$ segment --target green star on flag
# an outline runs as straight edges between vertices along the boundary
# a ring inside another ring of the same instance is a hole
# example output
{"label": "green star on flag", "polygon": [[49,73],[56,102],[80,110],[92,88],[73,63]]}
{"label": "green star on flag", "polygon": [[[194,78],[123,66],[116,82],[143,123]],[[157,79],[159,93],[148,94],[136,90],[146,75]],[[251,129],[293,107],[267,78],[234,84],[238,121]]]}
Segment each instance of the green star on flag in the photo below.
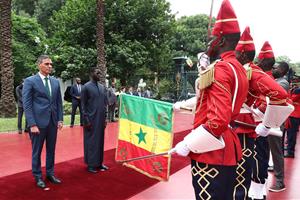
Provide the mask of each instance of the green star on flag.
{"label": "green star on flag", "polygon": [[139,143],[144,142],[146,145],[146,140],[145,139],[146,133],[142,131],[142,130],[141,126],[140,129],[139,133],[134,134],[139,138],[138,144],[141,144]]}

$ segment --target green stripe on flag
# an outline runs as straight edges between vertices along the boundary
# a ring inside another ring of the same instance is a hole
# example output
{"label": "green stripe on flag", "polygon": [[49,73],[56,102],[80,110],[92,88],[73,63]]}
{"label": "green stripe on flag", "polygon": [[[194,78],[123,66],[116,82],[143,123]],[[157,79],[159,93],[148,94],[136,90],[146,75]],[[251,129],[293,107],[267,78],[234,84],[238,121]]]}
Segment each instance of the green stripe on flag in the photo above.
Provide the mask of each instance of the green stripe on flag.
{"label": "green stripe on flag", "polygon": [[125,94],[121,94],[120,99],[121,97],[120,118],[127,119],[134,122],[147,126],[159,129],[168,132],[172,132],[172,124],[173,118],[172,120],[173,105],[170,103],[155,100],[151,99],[134,96]]}

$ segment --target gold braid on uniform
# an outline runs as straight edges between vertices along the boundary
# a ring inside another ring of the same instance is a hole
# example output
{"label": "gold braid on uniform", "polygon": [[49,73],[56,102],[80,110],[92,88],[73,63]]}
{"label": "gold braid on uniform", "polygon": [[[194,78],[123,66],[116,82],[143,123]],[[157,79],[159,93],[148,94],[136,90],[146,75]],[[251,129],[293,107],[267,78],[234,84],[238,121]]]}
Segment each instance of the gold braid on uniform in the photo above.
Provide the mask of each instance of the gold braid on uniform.
{"label": "gold braid on uniform", "polygon": [[251,69],[250,65],[246,71],[248,81],[249,80],[251,80],[252,76],[252,67]]}
{"label": "gold braid on uniform", "polygon": [[248,63],[244,65],[243,66],[246,71],[247,79],[250,80],[251,80],[252,76],[252,69],[249,63]]}
{"label": "gold braid on uniform", "polygon": [[213,83],[215,79],[214,77],[214,73],[215,69],[214,70],[215,65],[217,62],[217,61],[215,62],[210,65],[209,65],[207,69],[202,71],[199,73],[199,77],[198,84],[199,90],[202,90],[208,87]]}

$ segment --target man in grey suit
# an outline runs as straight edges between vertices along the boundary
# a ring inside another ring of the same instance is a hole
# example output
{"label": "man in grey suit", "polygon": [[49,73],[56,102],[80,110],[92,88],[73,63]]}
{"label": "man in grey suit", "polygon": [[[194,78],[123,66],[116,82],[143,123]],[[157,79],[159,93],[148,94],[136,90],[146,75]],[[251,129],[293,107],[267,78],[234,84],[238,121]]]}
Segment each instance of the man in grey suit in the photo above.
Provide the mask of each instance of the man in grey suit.
{"label": "man in grey suit", "polygon": [[62,182],[54,175],[54,162],[57,133],[57,129],[62,129],[63,125],[63,109],[59,81],[53,77],[49,76],[52,70],[52,62],[49,56],[43,55],[38,58],[37,63],[39,70],[37,74],[25,79],[22,93],[23,95],[23,105],[27,122],[30,129],[29,131],[32,144],[32,172],[38,187],[45,189],[46,185],[42,178],[41,163],[41,154],[44,142],[46,140],[46,176],[49,181],[55,184],[58,184]]}
{"label": "man in grey suit", "polygon": [[[276,180],[274,185],[269,188],[270,191],[275,192],[280,192],[285,190],[284,175],[284,158],[282,142],[283,138],[281,137],[276,136],[272,135],[269,135],[268,138],[269,145],[274,165],[274,175]],[[289,70],[289,65],[285,62],[281,62],[273,68],[272,73],[275,79],[275,81],[287,91],[289,90],[289,84],[287,80],[284,77],[287,73]],[[284,131],[283,125],[282,125],[280,130]]]}
{"label": "man in grey suit", "polygon": [[93,173],[97,173],[100,169],[100,171],[104,171],[109,168],[103,164],[104,138],[104,132],[106,125],[106,114],[108,102],[106,89],[103,85],[99,83],[101,71],[97,68],[92,68],[90,74],[91,80],[84,85],[81,92],[81,101],[83,117],[84,133],[84,160],[87,165],[88,172]]}

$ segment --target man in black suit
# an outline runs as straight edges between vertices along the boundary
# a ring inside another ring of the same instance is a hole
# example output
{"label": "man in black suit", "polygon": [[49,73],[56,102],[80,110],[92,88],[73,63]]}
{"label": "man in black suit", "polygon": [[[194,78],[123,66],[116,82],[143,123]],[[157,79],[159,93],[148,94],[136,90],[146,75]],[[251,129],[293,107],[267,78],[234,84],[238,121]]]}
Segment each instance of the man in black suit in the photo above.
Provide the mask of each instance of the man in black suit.
{"label": "man in black suit", "polygon": [[110,87],[108,89],[108,120],[111,122],[115,122],[115,111],[117,103],[117,99],[116,92],[115,84],[116,83],[112,82]]}
{"label": "man in black suit", "polygon": [[62,100],[59,81],[53,77],[49,76],[52,70],[52,62],[49,56],[43,55],[38,58],[37,63],[39,70],[37,74],[25,79],[22,93],[23,95],[23,104],[28,127],[30,127],[30,136],[32,144],[32,172],[38,187],[45,189],[46,185],[42,178],[41,163],[41,154],[44,143],[46,140],[46,176],[49,181],[55,184],[62,183],[54,174],[55,149],[58,129],[62,129],[63,125],[63,113]]}
{"label": "man in black suit", "polygon": [[90,74],[91,80],[84,85],[81,92],[81,103],[83,116],[84,134],[84,160],[87,165],[88,172],[93,173],[97,173],[100,169],[100,171],[104,171],[108,169],[103,163],[104,139],[104,132],[106,125],[106,114],[108,102],[106,89],[103,85],[99,83],[101,71],[97,68],[92,68]]}
{"label": "man in black suit", "polygon": [[80,115],[80,125],[82,125],[82,117],[81,104],[80,97],[82,85],[81,84],[81,80],[80,78],[76,78],[76,83],[72,86],[70,90],[70,94],[72,97],[72,105],[71,120],[70,127],[73,127],[74,125],[75,116],[77,108],[78,107],[79,107]]}
{"label": "man in black suit", "polygon": [[[18,133],[21,134],[22,134],[22,119],[24,111],[23,106],[22,94],[23,84],[23,79],[21,83],[21,84],[16,87],[16,93],[18,108],[18,120],[17,124],[18,128]],[[26,120],[25,121],[25,132],[29,132],[28,131]]]}

